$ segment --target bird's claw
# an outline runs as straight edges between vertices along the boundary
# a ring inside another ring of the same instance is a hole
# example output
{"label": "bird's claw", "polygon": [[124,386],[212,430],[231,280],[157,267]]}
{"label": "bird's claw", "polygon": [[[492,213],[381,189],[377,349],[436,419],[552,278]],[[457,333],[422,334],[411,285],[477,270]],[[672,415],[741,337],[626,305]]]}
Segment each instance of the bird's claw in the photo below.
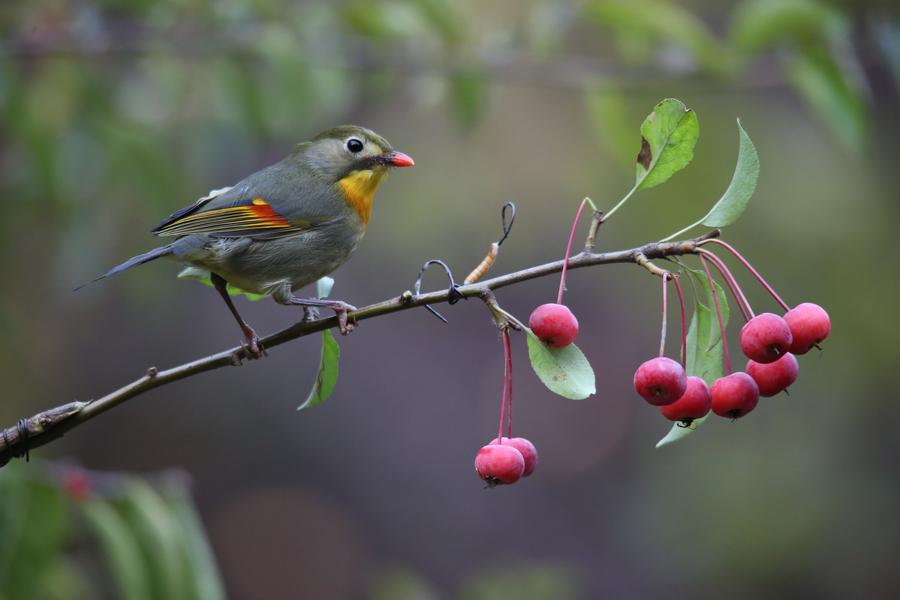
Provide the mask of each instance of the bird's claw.
{"label": "bird's claw", "polygon": [[246,336],[246,341],[241,344],[246,358],[253,360],[268,356],[268,352],[264,348],[260,338],[256,333],[251,330]]}
{"label": "bird's claw", "polygon": [[351,320],[349,317],[349,313],[358,309],[356,307],[345,302],[339,301],[340,302],[330,307],[334,310],[339,322],[339,330],[342,335],[347,335],[355,329],[357,325],[355,319]]}

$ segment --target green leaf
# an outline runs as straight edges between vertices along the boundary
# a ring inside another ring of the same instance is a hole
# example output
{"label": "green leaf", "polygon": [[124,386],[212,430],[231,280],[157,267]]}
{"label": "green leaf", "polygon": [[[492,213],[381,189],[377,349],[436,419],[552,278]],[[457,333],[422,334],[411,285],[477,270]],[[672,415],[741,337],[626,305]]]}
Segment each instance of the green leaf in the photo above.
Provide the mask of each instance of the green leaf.
{"label": "green leaf", "polygon": [[[710,385],[723,374],[723,363],[724,353],[719,325],[711,292],[705,272],[687,268],[686,273],[699,285],[694,290],[699,289],[695,310],[688,330],[687,339],[686,371],[688,375],[695,375],[701,377]],[[684,427],[677,423],[673,425],[670,431],[657,443],[656,448],[678,441],[691,433],[706,420],[707,416],[693,421],[690,426]],[[715,285],[723,322],[727,326],[730,312],[724,290],[716,281]],[[700,295],[706,302],[700,301]]]}
{"label": "green leaf", "polygon": [[630,58],[645,63],[657,58],[659,45],[669,50],[673,45],[688,52],[691,59],[713,73],[726,75],[733,60],[731,50],[719,42],[702,20],[696,16],[696,12],[667,0],[643,0],[639,2],[628,0],[595,0],[588,4],[587,12],[602,26],[612,31],[616,36],[620,52],[624,50],[626,60]]}
{"label": "green leaf", "polygon": [[739,152],[736,167],[731,182],[723,195],[702,220],[702,224],[711,227],[723,227],[735,223],[743,213],[756,188],[759,172],[759,161],[757,152],[750,138],[738,119],[737,124],[739,131]]}
{"label": "green leaf", "polygon": [[476,125],[483,116],[488,106],[489,96],[488,81],[484,75],[476,71],[467,71],[449,79],[449,99],[458,121],[464,127],[470,129]]}
{"label": "green leaf", "polygon": [[535,372],[542,382],[553,392],[567,398],[575,400],[585,399],[596,392],[594,371],[580,349],[574,344],[558,349],[549,347],[538,339],[530,329],[526,329],[528,350],[530,361]]}
{"label": "green leaf", "polygon": [[834,57],[828,48],[823,47],[806,48],[801,52],[795,52],[786,59],[786,72],[791,83],[834,134],[845,146],[857,152],[861,152],[868,138],[868,127],[867,110],[861,92],[855,84],[852,73],[842,64],[848,61],[842,58],[840,62]]}
{"label": "green leaf", "polygon": [[116,584],[118,597],[129,600],[140,600],[152,598],[152,591],[149,586],[148,577],[138,541],[128,524],[118,512],[107,502],[97,499],[91,499],[82,503],[80,507],[85,520],[94,532],[108,564],[108,571]]}
{"label": "green leaf", "polygon": [[730,36],[736,46],[746,53],[759,53],[781,43],[794,43],[804,45],[823,43],[825,30],[832,25],[839,15],[835,10],[824,3],[811,0],[750,0],[738,4],[734,14]]}
{"label": "green leaf", "polygon": [[181,526],[173,512],[154,488],[144,481],[136,478],[129,478],[123,489],[123,496],[121,502],[121,514],[139,542],[148,576],[148,582],[153,598],[191,598],[191,574],[181,537]]}
{"label": "green leaf", "polygon": [[699,137],[699,123],[695,112],[689,109],[679,100],[670,98],[661,101],[645,119],[641,126],[642,144],[636,163],[636,178],[635,189],[644,189],[656,186],[668,180],[673,174],[682,169],[692,160],[694,147]]}
{"label": "green leaf", "polygon": [[[209,271],[195,267],[185,267],[176,277],[184,279],[192,279],[210,287],[214,287],[211,280]],[[268,296],[245,291],[228,284],[227,290],[230,295],[242,295],[252,301],[258,301],[267,298]]]}
{"label": "green leaf", "polygon": [[[306,400],[296,410],[302,410],[317,406],[329,398],[336,384],[339,369],[340,349],[330,330],[324,330],[323,335],[323,341],[319,367],[316,381]],[[324,277],[317,281],[317,296],[321,299],[327,298],[330,294],[335,281],[329,277]]]}
{"label": "green leaf", "polygon": [[0,554],[0,598],[27,600],[41,596],[34,582],[43,580],[47,571],[62,554],[70,532],[70,518],[65,499],[59,486],[37,471],[33,465],[18,464],[5,467],[0,474]]}
{"label": "green leaf", "polygon": [[226,597],[221,576],[217,567],[214,555],[209,545],[207,536],[187,489],[180,489],[163,495],[180,525],[180,529],[182,536],[182,543],[190,569],[194,597],[200,600],[218,600]]}
{"label": "green leaf", "polygon": [[610,155],[624,166],[630,166],[634,159],[631,147],[633,143],[634,133],[630,121],[628,109],[629,101],[626,94],[621,91],[612,80],[604,80],[600,78],[595,78],[586,85],[584,98],[587,114],[595,139],[606,147]]}
{"label": "green leaf", "polygon": [[340,349],[330,330],[324,330],[323,335],[323,341],[319,367],[316,381],[306,400],[299,406],[298,410],[308,409],[319,405],[329,398],[336,384],[340,357]]}

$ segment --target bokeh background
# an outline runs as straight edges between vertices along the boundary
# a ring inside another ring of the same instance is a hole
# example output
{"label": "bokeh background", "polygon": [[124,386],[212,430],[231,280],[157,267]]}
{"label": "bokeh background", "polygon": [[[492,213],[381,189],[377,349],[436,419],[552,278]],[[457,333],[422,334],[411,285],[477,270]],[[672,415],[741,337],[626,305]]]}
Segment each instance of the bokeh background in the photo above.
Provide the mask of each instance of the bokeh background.
{"label": "bokeh background", "polygon": [[[887,597],[900,593],[900,476],[896,382],[900,280],[897,267],[900,32],[891,3],[790,1],[688,2],[365,0],[359,2],[31,0],[0,5],[0,226],[1,425],[56,404],[99,396],[156,367],[172,366],[238,343],[238,331],[215,292],[175,278],[177,266],[158,262],[73,294],[72,288],[155,243],[147,231],[170,212],[283,156],[294,144],[338,123],[363,123],[415,158],[416,168],[397,172],[381,187],[367,237],[351,261],[337,272],[334,295],[360,306],[409,290],[423,261],[441,257],[462,277],[499,233],[499,206],[515,200],[519,216],[494,273],[560,258],[574,209],[585,194],[607,209],[631,186],[639,123],[661,97],[678,97],[699,114],[701,136],[692,165],[661,187],[640,193],[603,228],[598,247],[616,250],[660,238],[703,215],[730,180],[737,149],[736,116],[754,139],[761,159],[760,185],[743,219],[725,233],[792,303],[815,301],[829,309],[835,326],[823,352],[805,356],[792,395],[769,399],[741,422],[710,421],[683,442],[656,451],[654,444],[670,427],[630,390],[633,368],[656,351],[659,281],[633,265],[572,271],[567,300],[582,324],[579,343],[598,374],[598,395],[577,403],[554,396],[532,375],[521,335],[513,336],[517,430],[540,448],[537,475],[508,489],[485,490],[472,471],[473,454],[495,431],[502,375],[501,340],[481,302],[445,307],[447,326],[420,309],[364,322],[342,345],[341,375],[333,397],[318,409],[296,413],[314,377],[320,345],[314,336],[276,349],[266,360],[189,379],[143,395],[35,452],[28,470],[57,473],[62,460],[88,469],[160,478],[159,471],[177,469],[190,488],[229,597],[330,599],[694,597]],[[51,585],[0,589],[0,597],[120,598],[114,571],[75,513],[55,549],[65,558]],[[554,296],[557,283],[550,277],[499,291],[500,303],[521,318]],[[287,326],[301,315],[272,302],[238,302],[261,333]],[[15,548],[8,528],[0,558],[8,581]],[[757,309],[776,308],[742,272]],[[24,521],[10,508],[3,528]],[[424,286],[445,285],[434,272]]]}

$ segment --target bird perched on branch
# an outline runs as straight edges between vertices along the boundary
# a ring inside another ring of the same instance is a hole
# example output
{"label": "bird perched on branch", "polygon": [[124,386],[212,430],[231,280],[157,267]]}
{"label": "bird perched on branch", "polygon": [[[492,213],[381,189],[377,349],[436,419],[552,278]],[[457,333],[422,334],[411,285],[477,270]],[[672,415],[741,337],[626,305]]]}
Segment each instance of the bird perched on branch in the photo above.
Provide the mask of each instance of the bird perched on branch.
{"label": "bird perched on branch", "polygon": [[412,167],[415,163],[408,155],[394,150],[387,140],[368,129],[356,126],[340,126],[321,133],[310,141],[298,144],[291,154],[279,162],[250,175],[230,188],[215,190],[195,203],[174,213],[151,231],[158,236],[174,238],[170,243],[132,258],[113,268],[95,281],[116,275],[132,267],[160,258],[172,259],[209,273],[210,280],[225,301],[245,336],[247,354],[256,358],[264,352],[257,334],[239,314],[228,292],[229,285],[242,291],[271,296],[278,304],[328,308],[336,311],[343,334],[348,331],[348,314],[354,307],[342,301],[297,298],[294,292],[332,272],[347,260],[365,233],[370,216],[374,192],[391,167]]}

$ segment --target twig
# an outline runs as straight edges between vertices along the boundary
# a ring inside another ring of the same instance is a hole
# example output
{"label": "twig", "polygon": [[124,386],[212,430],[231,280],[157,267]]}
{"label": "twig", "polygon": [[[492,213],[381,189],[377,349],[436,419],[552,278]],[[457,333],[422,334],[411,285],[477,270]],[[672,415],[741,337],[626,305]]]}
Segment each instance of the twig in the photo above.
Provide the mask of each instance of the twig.
{"label": "twig", "polygon": [[[247,357],[243,348],[238,346],[168,369],[158,370],[153,366],[140,378],[100,398],[83,402],[73,402],[38,413],[23,421],[23,427],[13,426],[0,431],[0,466],[5,465],[13,458],[25,455],[27,450],[41,446],[61,437],[65,433],[126,401],[152,389],[209,371],[238,364]],[[700,242],[719,236],[718,229],[691,240],[650,244],[630,249],[603,253],[582,252],[569,259],[568,269],[583,268],[602,264],[631,263],[697,253]],[[564,262],[558,260],[489,279],[475,284],[459,286],[453,289],[463,298],[478,297],[490,299],[493,290],[561,272]],[[450,297],[450,289],[422,294],[404,293],[399,296],[361,308],[351,313],[350,318],[360,321],[430,304],[447,303]],[[338,326],[338,319],[334,316],[310,321],[300,321],[280,331],[263,338],[262,343],[269,350],[298,338]]]}

